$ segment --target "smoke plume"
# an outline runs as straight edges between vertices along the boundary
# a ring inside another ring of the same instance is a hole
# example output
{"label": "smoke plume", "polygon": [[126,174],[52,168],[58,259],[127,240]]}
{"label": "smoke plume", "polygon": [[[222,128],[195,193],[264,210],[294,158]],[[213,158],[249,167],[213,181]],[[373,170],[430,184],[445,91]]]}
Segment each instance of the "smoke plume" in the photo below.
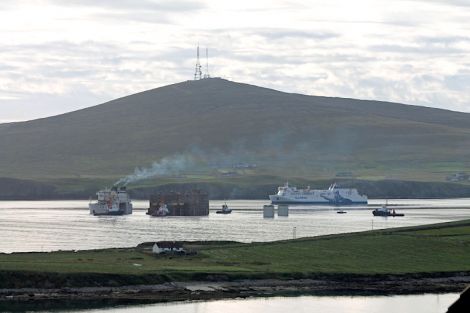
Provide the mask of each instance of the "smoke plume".
{"label": "smoke plume", "polygon": [[144,168],[136,168],[133,173],[129,175],[118,180],[114,185],[118,185],[125,186],[131,183],[134,183],[138,181],[158,176],[164,176],[179,175],[183,171],[193,166],[194,162],[192,158],[186,155],[176,155],[171,157],[166,157],[162,159],[158,162],[154,162],[150,167]]}

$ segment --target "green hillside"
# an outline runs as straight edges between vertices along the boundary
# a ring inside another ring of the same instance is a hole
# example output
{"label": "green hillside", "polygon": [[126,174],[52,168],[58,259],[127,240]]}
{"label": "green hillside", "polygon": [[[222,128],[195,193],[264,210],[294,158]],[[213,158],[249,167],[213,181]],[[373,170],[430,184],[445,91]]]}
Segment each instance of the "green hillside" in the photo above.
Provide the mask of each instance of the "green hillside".
{"label": "green hillside", "polygon": [[[25,274],[45,273],[88,274],[92,273],[126,275],[132,280],[132,275],[166,275],[166,280],[196,280],[204,275],[218,274],[228,278],[289,278],[310,277],[316,274],[336,274],[344,277],[352,274],[361,275],[390,274],[419,274],[430,277],[434,274],[465,275],[470,269],[470,250],[466,248],[470,243],[470,225],[469,220],[411,227],[331,235],[291,240],[246,244],[234,242],[184,242],[184,248],[197,253],[184,256],[165,255],[156,257],[151,252],[153,242],[140,245],[136,248],[72,251],[60,251],[48,253],[24,253],[0,254],[0,276],[14,276]],[[0,284],[0,288],[18,288],[33,287],[22,281],[5,279]],[[41,286],[46,279],[31,279],[27,283]]]}
{"label": "green hillside", "polygon": [[[470,114],[394,103],[291,94],[215,78],[196,81],[188,81],[135,94],[89,108],[57,116],[25,122],[0,124],[0,177],[27,179],[55,184],[60,187],[71,188],[96,181],[110,183],[134,171],[136,167],[150,166],[152,162],[183,156],[192,161],[176,172],[156,180],[160,182],[229,182],[235,176],[248,184],[268,175],[279,179],[292,178],[311,180],[333,179],[339,171],[363,180],[382,180],[386,179],[443,182],[452,173],[470,170]],[[237,163],[256,165],[251,168],[232,168]]]}

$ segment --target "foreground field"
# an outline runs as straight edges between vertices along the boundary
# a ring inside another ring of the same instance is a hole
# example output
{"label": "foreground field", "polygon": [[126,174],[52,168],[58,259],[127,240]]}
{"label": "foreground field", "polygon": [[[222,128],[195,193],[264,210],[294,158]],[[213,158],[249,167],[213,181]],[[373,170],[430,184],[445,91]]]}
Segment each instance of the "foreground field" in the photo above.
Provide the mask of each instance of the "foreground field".
{"label": "foreground field", "polygon": [[192,280],[203,275],[224,275],[229,278],[308,277],[315,274],[356,274],[363,275],[419,273],[436,273],[470,271],[470,220],[416,227],[362,232],[274,242],[245,244],[230,242],[186,243],[186,250],[197,252],[193,255],[177,256],[153,256],[149,250],[151,244],[143,244],[136,248],[81,251],[67,251],[48,253],[26,253],[0,254],[0,273],[40,273],[111,274],[129,276],[146,276],[159,277],[163,280]]}

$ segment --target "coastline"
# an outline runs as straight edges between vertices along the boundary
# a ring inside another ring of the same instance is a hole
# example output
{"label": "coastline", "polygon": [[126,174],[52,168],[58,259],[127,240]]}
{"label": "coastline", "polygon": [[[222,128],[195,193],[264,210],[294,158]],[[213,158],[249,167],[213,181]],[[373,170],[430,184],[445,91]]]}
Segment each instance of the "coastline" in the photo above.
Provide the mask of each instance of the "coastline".
{"label": "coastline", "polygon": [[180,254],[152,254],[152,242],[143,243],[134,248],[130,248],[72,251],[61,251],[46,253],[22,253],[0,254],[0,308],[15,304],[42,301],[109,301],[147,303],[193,300],[214,300],[219,299],[292,295],[388,295],[459,292],[470,283],[470,252],[467,248],[470,240],[470,219],[454,222],[304,238],[271,242],[245,243],[226,241],[203,241],[181,242],[187,252]]}
{"label": "coastline", "polygon": [[422,274],[408,275],[378,275],[370,276],[364,275],[353,277],[326,277],[295,279],[247,279],[232,281],[215,280],[211,281],[179,281],[145,285],[132,285],[100,287],[48,288],[34,288],[0,289],[0,302],[6,303],[11,302],[77,300],[75,301],[98,300],[129,301],[148,303],[167,302],[194,300],[212,300],[236,298],[283,296],[318,295],[395,295],[414,294],[459,292],[470,284],[470,272],[461,272],[459,273]]}

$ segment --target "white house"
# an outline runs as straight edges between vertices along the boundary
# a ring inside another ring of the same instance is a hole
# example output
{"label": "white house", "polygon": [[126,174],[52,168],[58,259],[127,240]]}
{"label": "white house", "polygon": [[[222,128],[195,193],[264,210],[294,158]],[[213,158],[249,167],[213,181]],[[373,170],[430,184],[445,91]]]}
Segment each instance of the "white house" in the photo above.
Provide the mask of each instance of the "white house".
{"label": "white house", "polygon": [[182,243],[173,241],[163,241],[159,242],[156,242],[153,246],[152,251],[154,254],[169,253],[180,253],[185,252]]}

